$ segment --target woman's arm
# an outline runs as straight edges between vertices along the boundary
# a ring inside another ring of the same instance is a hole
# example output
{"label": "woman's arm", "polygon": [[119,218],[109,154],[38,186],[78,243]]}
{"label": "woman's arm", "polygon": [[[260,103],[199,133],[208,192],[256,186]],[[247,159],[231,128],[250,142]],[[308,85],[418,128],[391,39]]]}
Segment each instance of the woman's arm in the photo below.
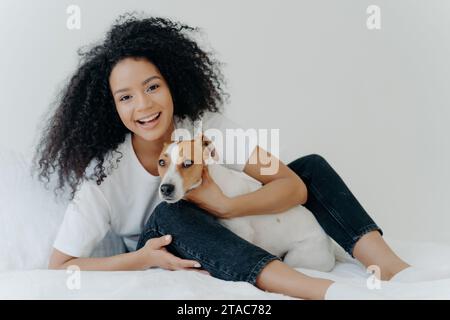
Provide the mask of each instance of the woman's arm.
{"label": "woman's arm", "polygon": [[206,167],[204,168],[202,184],[185,195],[185,199],[195,203],[212,214],[220,218],[231,218],[241,216],[274,213],[280,213],[296,205],[307,203],[307,190],[306,186],[301,179],[293,171],[274,156],[258,146],[257,146],[248,160],[244,168],[245,173],[259,181],[264,185],[261,188],[253,192],[231,198],[226,196],[215,182],[211,178]]}
{"label": "woman's arm", "polygon": [[49,263],[49,269],[64,269],[73,265],[78,266],[80,270],[105,271],[144,270],[153,267],[160,267],[169,270],[178,270],[182,269],[193,270],[194,267],[196,271],[202,266],[196,261],[182,259],[171,254],[164,247],[171,243],[172,237],[162,236],[164,237],[150,239],[141,249],[133,252],[125,253],[114,256],[101,258],[79,258],[68,255],[56,249],[53,250]]}
{"label": "woman's arm", "polygon": [[[224,208],[223,217],[229,218],[248,215],[252,215],[272,213],[279,213],[285,211],[293,206],[306,203],[307,197],[307,188],[301,178],[281,161],[257,145],[244,168],[244,173],[254,178],[264,184],[261,188],[253,192],[227,199],[227,204]],[[269,171],[271,174],[262,174],[263,170]]]}
{"label": "woman's arm", "polygon": [[100,258],[78,258],[67,255],[56,249],[53,249],[48,268],[51,269],[65,269],[73,265],[78,266],[81,270],[102,271],[111,271],[134,270],[144,270],[144,262],[138,251],[121,254],[115,256]]}

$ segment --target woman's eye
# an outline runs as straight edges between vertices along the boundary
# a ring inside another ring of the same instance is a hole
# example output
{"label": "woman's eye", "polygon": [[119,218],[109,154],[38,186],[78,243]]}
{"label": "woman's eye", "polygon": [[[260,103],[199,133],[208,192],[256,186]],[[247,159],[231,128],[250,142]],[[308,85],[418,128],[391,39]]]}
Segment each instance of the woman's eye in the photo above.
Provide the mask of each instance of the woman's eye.
{"label": "woman's eye", "polygon": [[154,85],[149,86],[147,90],[147,92],[153,91],[157,89],[159,86],[158,84],[154,84]]}
{"label": "woman's eye", "polygon": [[159,164],[161,167],[165,166],[165,161],[162,159],[159,160]]}
{"label": "woman's eye", "polygon": [[191,160],[185,160],[183,163],[183,167],[186,168],[190,167],[193,163],[192,162]]}
{"label": "woman's eye", "polygon": [[124,101],[129,99],[123,99],[131,96],[127,95],[122,97],[121,96],[120,101]]}

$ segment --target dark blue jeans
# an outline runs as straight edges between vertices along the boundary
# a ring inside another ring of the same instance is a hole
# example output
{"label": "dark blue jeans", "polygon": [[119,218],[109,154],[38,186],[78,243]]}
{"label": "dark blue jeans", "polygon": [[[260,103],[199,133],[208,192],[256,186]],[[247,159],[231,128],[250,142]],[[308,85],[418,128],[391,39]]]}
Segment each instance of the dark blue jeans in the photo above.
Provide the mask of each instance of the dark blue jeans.
{"label": "dark blue jeans", "polygon": [[[138,242],[137,249],[143,247],[147,240],[171,233],[173,239],[167,250],[177,256],[198,261],[212,276],[225,280],[238,281],[244,281],[254,284],[259,273],[270,262],[279,258],[239,237],[221,225],[214,216],[190,202],[182,200],[174,204],[163,202],[157,206],[147,222]],[[376,230],[383,234],[381,230],[370,217],[335,171],[324,158],[316,154],[312,154],[298,159],[287,165],[305,182],[308,190],[308,198],[304,206],[312,212],[327,234],[331,237],[351,255],[355,244],[366,233]]]}

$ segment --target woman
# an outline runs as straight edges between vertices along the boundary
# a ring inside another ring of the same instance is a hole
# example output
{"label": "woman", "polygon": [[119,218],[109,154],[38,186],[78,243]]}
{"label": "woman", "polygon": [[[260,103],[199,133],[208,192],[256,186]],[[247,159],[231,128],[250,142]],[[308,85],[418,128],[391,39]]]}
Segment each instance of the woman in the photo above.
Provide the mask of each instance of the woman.
{"label": "woman", "polygon": [[[338,175],[320,155],[311,155],[300,158],[286,166],[280,160],[278,172],[273,175],[260,175],[261,163],[257,154],[278,161],[274,156],[259,147],[254,147],[251,157],[258,162],[247,161],[244,165],[229,165],[263,182],[264,188],[230,200],[206,175],[202,185],[189,195],[190,202],[183,200],[171,206],[158,200],[158,158],[164,142],[169,142],[174,129],[184,120],[211,119],[205,124],[223,129],[237,125],[217,113],[226,96],[222,88],[223,80],[218,63],[188,36],[197,29],[162,18],[137,19],[131,15],[120,18],[107,34],[104,42],[81,54],[81,64],[64,90],[57,109],[51,118],[36,151],[39,176],[48,180],[55,170],[58,174],[58,190],[69,184],[72,197],[56,240],[49,264],[50,269],[77,265],[84,270],[139,270],[156,267],[172,270],[203,270],[218,278],[235,281],[247,281],[262,289],[302,298],[317,299],[346,297],[350,291],[359,297],[373,297],[367,289],[349,287],[329,280],[309,277],[285,265],[280,259],[238,237],[217,223],[216,217],[224,218],[245,215],[281,212],[295,205],[304,205],[313,213],[326,232],[350,254],[366,266],[379,265],[382,281],[404,274],[404,270],[413,270],[390,249],[381,236],[382,232],[364,210]],[[112,257],[89,258],[90,253],[110,229],[124,238],[129,252]],[[105,161],[112,165],[105,169]]]}

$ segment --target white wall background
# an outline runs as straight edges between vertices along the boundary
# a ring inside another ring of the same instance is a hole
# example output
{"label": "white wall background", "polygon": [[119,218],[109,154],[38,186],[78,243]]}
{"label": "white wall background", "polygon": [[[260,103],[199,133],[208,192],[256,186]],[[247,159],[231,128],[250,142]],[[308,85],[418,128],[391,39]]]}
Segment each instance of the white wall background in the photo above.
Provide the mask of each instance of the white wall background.
{"label": "white wall background", "polygon": [[[113,20],[124,11],[144,10],[148,13],[170,17],[204,29],[208,43],[227,65],[224,70],[228,79],[231,101],[226,114],[247,127],[279,128],[282,145],[281,159],[287,162],[310,153],[319,153],[333,165],[362,204],[389,236],[404,239],[450,242],[450,148],[448,123],[450,119],[450,1],[363,0],[319,1],[206,1],[153,1],[145,0],[111,1],[1,0],[0,5],[0,94],[0,146],[28,153],[36,142],[39,122],[62,85],[77,66],[76,49],[102,38]],[[367,8],[371,3],[381,7],[381,30],[371,31],[366,28]],[[67,8],[71,3],[81,7],[81,30],[66,29]]]}

